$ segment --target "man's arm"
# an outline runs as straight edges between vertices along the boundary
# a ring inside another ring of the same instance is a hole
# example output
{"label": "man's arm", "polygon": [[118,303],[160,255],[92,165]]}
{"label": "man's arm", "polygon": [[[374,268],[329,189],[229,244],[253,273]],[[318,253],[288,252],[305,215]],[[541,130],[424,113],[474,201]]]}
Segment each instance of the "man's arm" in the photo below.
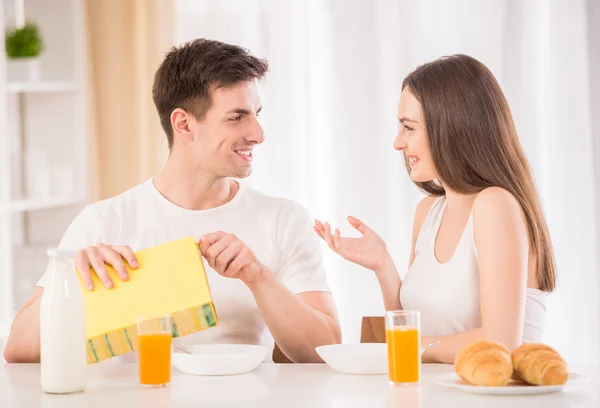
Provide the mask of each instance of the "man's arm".
{"label": "man's arm", "polygon": [[341,335],[337,315],[332,296],[326,292],[301,290],[296,295],[257,260],[253,252],[235,235],[219,231],[211,234],[207,234],[200,238],[200,248],[209,265],[217,272],[223,276],[242,280],[252,292],[263,317],[276,342],[285,355],[294,362],[322,362],[315,350],[318,345],[339,343]]}
{"label": "man's arm", "polygon": [[34,293],[18,313],[14,319],[4,351],[4,357],[8,363],[36,363],[40,361],[40,302],[43,292],[43,288],[37,287]]}
{"label": "man's arm", "polygon": [[248,285],[254,296],[266,324],[282,352],[292,361],[298,363],[305,363],[322,362],[315,350],[316,346],[341,343],[341,332],[336,309],[332,295],[326,292],[308,292],[295,295],[275,278],[270,272],[265,272],[262,277]]}

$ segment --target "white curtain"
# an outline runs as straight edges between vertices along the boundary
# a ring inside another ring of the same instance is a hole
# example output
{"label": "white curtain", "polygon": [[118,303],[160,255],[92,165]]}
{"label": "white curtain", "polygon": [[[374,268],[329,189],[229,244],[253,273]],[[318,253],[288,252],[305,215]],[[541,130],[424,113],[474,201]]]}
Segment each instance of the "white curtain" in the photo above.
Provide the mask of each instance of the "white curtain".
{"label": "white curtain", "polygon": [[[492,1],[310,0],[287,1],[269,0],[178,0],[176,16],[178,43],[202,36],[241,45],[270,61],[270,71],[262,89],[266,143],[258,149],[253,174],[247,183],[267,193],[287,197],[305,205],[317,218],[328,220],[348,234],[355,234],[344,218],[351,213],[375,229],[387,242],[403,276],[408,260],[413,211],[422,194],[412,185],[405,172],[401,155],[391,148],[396,132],[396,113],[402,78],[418,65],[444,55],[464,52],[483,61],[495,73],[509,100],[522,142],[533,168],[554,242],[559,273],[558,289],[550,298],[545,341],[559,349],[570,362],[600,362],[600,280],[597,269],[597,204],[595,194],[594,148],[592,133],[592,100],[598,108],[598,95],[592,96],[591,85],[598,87],[598,77],[592,78],[592,61],[598,66],[598,41],[592,48],[592,20],[599,24],[597,4],[583,0],[516,0]],[[359,341],[361,316],[383,315],[383,303],[373,274],[340,259],[324,247],[326,265],[340,313],[345,343]]]}

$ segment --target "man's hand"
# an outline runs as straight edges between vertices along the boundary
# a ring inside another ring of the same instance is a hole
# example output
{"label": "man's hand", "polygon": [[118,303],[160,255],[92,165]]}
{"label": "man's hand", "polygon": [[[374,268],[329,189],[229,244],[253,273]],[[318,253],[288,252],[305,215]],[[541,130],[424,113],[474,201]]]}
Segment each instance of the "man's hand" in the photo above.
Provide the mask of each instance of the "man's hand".
{"label": "man's hand", "polygon": [[245,284],[249,285],[258,281],[266,271],[266,267],[259,262],[249,247],[233,234],[220,231],[202,236],[199,241],[201,252],[211,267],[220,274],[225,277],[241,279]]}
{"label": "man's hand", "polygon": [[109,275],[105,264],[111,265],[116,271],[122,281],[127,281],[129,277],[124,260],[134,269],[138,267],[138,263],[135,255],[132,249],[128,246],[110,246],[103,244],[87,248],[78,252],[75,259],[76,267],[80,274],[85,285],[88,290],[94,290],[91,267],[105,286],[110,289],[115,286]]}

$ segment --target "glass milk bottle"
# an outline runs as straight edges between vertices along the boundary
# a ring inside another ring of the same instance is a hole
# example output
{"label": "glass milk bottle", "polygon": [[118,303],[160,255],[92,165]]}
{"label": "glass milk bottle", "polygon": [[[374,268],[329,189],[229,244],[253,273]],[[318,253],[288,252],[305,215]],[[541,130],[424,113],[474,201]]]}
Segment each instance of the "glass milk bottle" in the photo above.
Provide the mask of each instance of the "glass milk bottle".
{"label": "glass milk bottle", "polygon": [[84,304],[83,296],[74,264],[74,252],[51,249],[47,252],[49,259],[48,274],[40,305],[41,388],[45,393],[71,393],[83,391],[85,387],[87,363]]}

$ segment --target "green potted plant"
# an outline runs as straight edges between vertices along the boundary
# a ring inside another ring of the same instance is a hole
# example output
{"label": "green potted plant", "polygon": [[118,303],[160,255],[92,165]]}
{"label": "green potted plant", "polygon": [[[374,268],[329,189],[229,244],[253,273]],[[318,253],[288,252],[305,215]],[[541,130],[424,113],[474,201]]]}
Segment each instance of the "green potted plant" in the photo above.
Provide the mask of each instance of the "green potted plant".
{"label": "green potted plant", "polygon": [[5,34],[5,47],[7,58],[7,76],[9,81],[36,81],[40,79],[40,55],[44,49],[44,44],[38,27],[35,23],[27,22],[21,27],[12,28],[7,30]]}

